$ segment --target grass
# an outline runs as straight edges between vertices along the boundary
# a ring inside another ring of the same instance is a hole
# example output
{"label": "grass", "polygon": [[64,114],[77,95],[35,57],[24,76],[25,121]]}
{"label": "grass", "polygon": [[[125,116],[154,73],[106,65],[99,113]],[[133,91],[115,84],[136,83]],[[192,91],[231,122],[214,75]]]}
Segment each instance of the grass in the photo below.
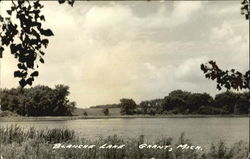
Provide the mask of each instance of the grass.
{"label": "grass", "polygon": [[[173,149],[173,151],[169,151],[169,149],[156,149],[152,148],[148,149],[140,149],[138,145],[145,143],[155,145],[171,145],[174,149],[177,145],[184,144],[192,144],[182,133],[178,141],[174,142],[172,138],[161,138],[151,143],[147,143],[144,138],[144,136],[139,136],[138,138],[128,139],[124,139],[115,135],[104,138],[100,138],[97,140],[90,140],[83,138],[78,138],[73,130],[65,129],[43,129],[39,130],[34,128],[30,128],[26,130],[16,124],[8,127],[0,127],[0,155],[4,159],[76,159],[145,159],[153,158],[180,159],[242,159],[247,158],[248,148],[246,142],[240,141],[231,146],[227,146],[225,142],[219,142],[211,145],[211,148],[207,151]],[[97,146],[91,149],[77,148],[65,148],[53,149],[54,144],[59,143],[66,145],[78,145],[82,144],[95,145]],[[104,144],[119,145],[127,145],[121,149],[101,149],[98,147]]]}

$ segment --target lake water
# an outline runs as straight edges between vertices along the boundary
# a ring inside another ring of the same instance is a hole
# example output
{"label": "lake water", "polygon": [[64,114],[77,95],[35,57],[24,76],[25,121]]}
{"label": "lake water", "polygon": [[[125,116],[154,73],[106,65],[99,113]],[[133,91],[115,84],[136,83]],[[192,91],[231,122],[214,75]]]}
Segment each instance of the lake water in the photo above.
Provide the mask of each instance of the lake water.
{"label": "lake water", "polygon": [[193,144],[205,147],[206,148],[210,147],[210,144],[218,142],[221,140],[226,142],[227,144],[231,144],[241,140],[248,142],[249,132],[249,118],[245,117],[239,118],[233,118],[227,117],[229,118],[145,118],[123,119],[121,118],[117,119],[88,119],[61,121],[43,121],[21,122],[0,122],[1,127],[7,126],[13,124],[17,124],[26,128],[31,127],[35,127],[39,129],[44,128],[67,128],[75,130],[77,134],[81,137],[92,139],[97,139],[100,137],[104,137],[117,134],[115,135],[121,136],[124,138],[135,138],[141,135],[145,135],[145,139],[148,141],[154,140],[158,138],[165,137],[173,137],[176,141],[182,132],[184,132],[186,137],[191,140]]}

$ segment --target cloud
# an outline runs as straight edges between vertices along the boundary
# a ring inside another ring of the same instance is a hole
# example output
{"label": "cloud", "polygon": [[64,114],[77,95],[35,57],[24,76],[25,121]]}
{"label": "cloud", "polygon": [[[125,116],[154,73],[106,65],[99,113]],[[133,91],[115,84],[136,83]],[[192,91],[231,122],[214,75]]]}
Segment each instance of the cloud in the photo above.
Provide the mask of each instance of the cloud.
{"label": "cloud", "polygon": [[201,58],[196,58],[188,59],[181,64],[181,65],[176,68],[174,75],[176,80],[180,82],[190,83],[194,83],[194,80],[196,84],[204,82],[204,75],[200,69],[200,65],[203,63],[206,63],[209,59],[207,57],[203,57]]}
{"label": "cloud", "polygon": [[218,27],[214,27],[211,32],[211,36],[212,40],[217,39],[215,40],[219,40],[230,39],[233,35],[233,30],[230,24],[229,23],[224,21],[222,25]]}
{"label": "cloud", "polygon": [[[233,6],[223,1],[219,8],[216,1],[213,6],[210,2],[186,2],[182,1],[168,2],[145,2],[130,2],[77,2],[73,8],[67,5],[58,5],[58,2],[43,2],[45,6],[44,11],[46,19],[46,26],[54,30],[55,36],[50,39],[50,43],[46,52],[44,65],[40,65],[39,71],[39,75],[34,84],[43,84],[51,86],[62,83],[70,86],[70,99],[76,101],[79,107],[84,107],[92,105],[112,103],[117,103],[122,98],[132,98],[139,102],[146,99],[160,98],[165,96],[171,91],[175,89],[183,89],[188,91],[199,92],[205,91],[212,94],[217,92],[214,81],[210,81],[205,79],[200,68],[200,64],[211,59],[216,60],[219,65],[223,68],[227,68],[234,67],[243,70],[247,67],[247,54],[249,41],[247,23],[243,20],[239,20],[238,15],[232,14],[230,18],[224,13],[217,19],[218,15],[207,13],[213,10],[224,12]],[[16,63],[9,51],[5,53],[3,63],[3,73],[2,86],[10,88],[18,85],[18,80],[13,78],[13,72],[16,68]]]}

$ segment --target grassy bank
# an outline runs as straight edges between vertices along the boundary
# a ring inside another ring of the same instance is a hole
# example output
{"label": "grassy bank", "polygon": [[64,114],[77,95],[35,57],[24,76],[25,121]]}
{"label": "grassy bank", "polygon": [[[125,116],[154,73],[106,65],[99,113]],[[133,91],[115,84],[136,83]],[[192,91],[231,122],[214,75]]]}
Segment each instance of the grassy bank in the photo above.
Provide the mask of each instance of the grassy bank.
{"label": "grassy bank", "polygon": [[[202,150],[194,149],[196,150],[176,148],[179,146],[177,145],[185,144],[192,145],[191,142],[182,135],[180,137],[177,141],[173,141],[172,138],[162,138],[151,143],[146,142],[143,136],[132,139],[125,139],[116,136],[112,136],[105,138],[101,138],[97,140],[90,140],[76,137],[74,131],[66,129],[47,129],[37,130],[33,128],[26,130],[16,125],[10,127],[0,128],[0,155],[5,159],[70,159],[135,159],[159,158],[176,159],[242,159],[247,158],[248,151],[246,142],[240,141],[229,147],[223,142],[212,144],[210,150]],[[92,148],[61,148],[53,149],[56,143],[60,143],[67,146],[71,145],[96,145]],[[149,145],[167,145],[173,148],[171,152],[170,149],[146,148],[141,149],[139,146],[145,143]],[[99,147],[105,144],[110,145],[126,145],[120,149],[114,148],[106,148],[102,149]]]}

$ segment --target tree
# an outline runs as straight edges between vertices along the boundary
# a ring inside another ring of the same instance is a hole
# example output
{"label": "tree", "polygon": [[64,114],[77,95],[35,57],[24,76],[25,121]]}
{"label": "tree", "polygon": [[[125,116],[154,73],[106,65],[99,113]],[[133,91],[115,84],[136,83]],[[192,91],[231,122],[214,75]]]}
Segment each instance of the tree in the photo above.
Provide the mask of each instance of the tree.
{"label": "tree", "polygon": [[245,93],[240,94],[238,99],[236,103],[236,112],[233,113],[244,114],[248,114],[249,105],[250,97],[248,92],[243,92]]}
{"label": "tree", "polygon": [[121,111],[119,112],[123,115],[130,115],[134,114],[135,110],[137,106],[134,100],[132,99],[128,99],[124,98],[120,100]]}
{"label": "tree", "polygon": [[163,111],[163,100],[161,99],[152,99],[154,100],[146,101],[142,101],[139,105],[141,112],[141,113],[146,114],[151,114],[153,115],[157,113],[158,114],[162,113]]}
{"label": "tree", "polygon": [[205,93],[193,93],[188,97],[187,101],[187,105],[188,105],[189,112],[194,113],[192,112],[197,112],[201,106],[209,106],[213,104],[213,99],[209,94]]}
{"label": "tree", "polygon": [[16,113],[23,116],[60,116],[71,115],[75,108],[76,103],[75,102],[71,102],[66,98],[69,94],[69,88],[68,86],[60,85],[56,86],[55,89],[50,88],[46,86],[39,85],[31,88],[20,88],[5,89],[1,92],[0,97],[1,101],[2,101],[1,105],[3,106],[0,108],[4,111],[8,110],[9,111]]}
{"label": "tree", "polygon": [[[1,42],[0,49],[0,58],[2,58],[4,50],[9,47],[12,55],[18,60],[17,65],[18,70],[14,72],[14,77],[20,78],[19,83],[22,88],[28,84],[32,85],[34,78],[40,74],[35,70],[39,67],[38,62],[44,63],[44,59],[43,57],[45,53],[43,49],[47,48],[49,41],[47,37],[54,35],[51,29],[44,29],[42,25],[43,21],[45,21],[45,16],[41,14],[41,11],[44,6],[40,4],[40,1],[31,2],[28,0],[16,0],[18,1],[11,0],[12,6],[5,12],[8,14],[5,18],[0,14],[0,38]],[[69,4],[73,6],[74,0],[67,0]],[[60,5],[65,2],[65,0],[59,0]]]}
{"label": "tree", "polygon": [[233,114],[234,112],[235,107],[239,97],[239,94],[234,93],[229,91],[227,91],[216,95],[214,101],[215,101],[214,106],[217,108],[221,108],[226,111],[227,114]]}
{"label": "tree", "polygon": [[149,110],[150,105],[149,101],[142,101],[139,105],[139,106],[141,109],[143,114],[147,114],[148,112],[148,108]]}
{"label": "tree", "polygon": [[170,91],[169,95],[164,98],[164,110],[171,111],[169,110],[173,110],[175,114],[176,113],[187,113],[188,109],[187,105],[187,101],[189,97],[191,94],[190,92],[179,90],[175,90],[171,92]]}
{"label": "tree", "polygon": [[101,111],[103,112],[105,116],[108,116],[109,114],[109,109],[107,108],[105,108]]}
{"label": "tree", "polygon": [[87,112],[86,111],[82,114],[85,116],[88,116]]}

